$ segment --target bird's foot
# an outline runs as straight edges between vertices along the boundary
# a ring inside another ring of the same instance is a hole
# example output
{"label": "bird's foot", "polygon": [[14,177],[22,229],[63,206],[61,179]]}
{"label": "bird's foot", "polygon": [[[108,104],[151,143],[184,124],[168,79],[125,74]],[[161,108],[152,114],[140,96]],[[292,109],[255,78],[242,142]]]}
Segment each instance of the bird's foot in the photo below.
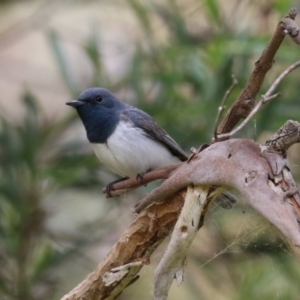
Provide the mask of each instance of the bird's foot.
{"label": "bird's foot", "polygon": [[116,183],[121,182],[128,179],[130,177],[124,177],[119,179],[118,179],[109,183],[106,187],[106,194],[110,197],[112,197],[111,191],[113,191],[114,190],[113,185]]}
{"label": "bird's foot", "polygon": [[146,186],[147,186],[147,183],[144,183],[144,175],[152,170],[150,169],[146,170],[148,171],[138,173],[136,177],[136,180],[140,180],[143,185]]}

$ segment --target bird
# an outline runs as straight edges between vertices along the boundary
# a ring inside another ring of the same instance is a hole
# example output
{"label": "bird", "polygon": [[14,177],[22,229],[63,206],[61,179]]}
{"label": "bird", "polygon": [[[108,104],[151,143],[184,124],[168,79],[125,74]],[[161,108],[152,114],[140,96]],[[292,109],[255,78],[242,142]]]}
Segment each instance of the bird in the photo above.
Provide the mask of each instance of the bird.
{"label": "bird", "polygon": [[80,94],[77,100],[73,100],[66,103],[68,105],[75,108],[85,128],[87,137],[92,146],[95,153],[99,160],[110,170],[114,173],[121,176],[122,178],[107,185],[107,193],[110,193],[113,183],[130,178],[142,178],[145,173],[158,168],[182,161],[186,161],[188,156],[168,133],[157,124],[152,117],[145,112],[135,107],[121,101],[112,93],[106,89],[98,87],[94,87],[86,90]]}
{"label": "bird", "polygon": [[[138,178],[143,179],[143,175],[149,171],[175,163],[187,161],[188,156],[169,134],[155,122],[153,118],[145,112],[135,107],[121,101],[112,93],[108,90],[100,87],[93,87],[84,91],[79,95],[78,99],[67,102],[66,104],[76,109],[79,116],[85,128],[88,141],[90,142],[97,157],[106,167],[121,178],[110,183],[106,187],[106,193],[110,196],[113,189],[113,184],[129,178]],[[225,206],[230,205],[232,199],[224,192],[224,200]]]}

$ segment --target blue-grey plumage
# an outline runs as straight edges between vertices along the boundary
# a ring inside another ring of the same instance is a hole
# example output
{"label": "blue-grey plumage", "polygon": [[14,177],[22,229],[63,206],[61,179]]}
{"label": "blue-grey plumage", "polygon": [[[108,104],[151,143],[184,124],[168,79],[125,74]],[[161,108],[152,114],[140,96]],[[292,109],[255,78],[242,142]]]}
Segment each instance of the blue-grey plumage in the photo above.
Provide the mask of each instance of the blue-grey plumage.
{"label": "blue-grey plumage", "polygon": [[[125,178],[141,176],[146,172],[174,163],[187,160],[187,155],[180,147],[148,114],[137,108],[122,102],[108,90],[101,88],[90,88],[79,95],[78,99],[65,103],[76,109],[86,130],[87,137],[100,161],[105,165],[113,172]],[[217,200],[218,204],[225,208],[229,208],[236,203],[234,196],[227,192],[223,193]],[[107,185],[107,193],[110,194],[113,182]]]}
{"label": "blue-grey plumage", "polygon": [[124,177],[135,177],[148,171],[177,162],[186,160],[187,156],[177,143],[146,113],[132,106],[122,102],[108,90],[101,88],[90,88],[82,93],[77,99],[66,103],[76,109],[86,130],[88,140],[90,141],[98,158],[105,165],[113,172]]}

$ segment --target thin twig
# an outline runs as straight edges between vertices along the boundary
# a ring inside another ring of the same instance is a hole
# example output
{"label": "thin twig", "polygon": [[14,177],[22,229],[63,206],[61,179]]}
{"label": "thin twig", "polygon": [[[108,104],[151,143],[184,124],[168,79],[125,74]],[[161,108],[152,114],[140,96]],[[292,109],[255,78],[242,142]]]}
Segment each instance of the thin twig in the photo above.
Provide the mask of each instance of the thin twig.
{"label": "thin twig", "polygon": [[265,95],[267,97],[271,95],[283,79],[290,73],[297,68],[300,67],[300,61],[297,61],[297,62],[288,67],[285,71],[281,73],[279,77],[276,79],[269,89]]}
{"label": "thin twig", "polygon": [[232,83],[228,90],[226,91],[219,107],[218,108],[218,113],[216,117],[214,129],[214,136],[213,140],[214,142],[217,138],[217,131],[219,122],[223,112],[224,112],[225,107],[224,105],[226,101],[236,85],[238,84],[238,82],[234,74],[232,74]]}
{"label": "thin twig", "polygon": [[261,107],[264,104],[268,102],[273,99],[277,98],[281,95],[279,93],[275,94],[273,94],[274,91],[278,86],[283,79],[290,73],[297,68],[300,67],[300,61],[298,61],[290,66],[283,72],[280,75],[274,82],[265,94],[265,95],[262,96],[260,100],[251,112],[247,117],[240,125],[230,132],[225,134],[218,135],[216,139],[219,140],[223,140],[231,137],[243,128],[249,121],[257,112]]}
{"label": "thin twig", "polygon": [[118,182],[114,184],[110,193],[111,194],[106,194],[106,187],[102,189],[102,192],[107,195],[105,196],[108,198],[121,195],[131,190],[132,189],[137,188],[153,181],[160,179],[165,179],[169,178],[172,174],[182,163],[178,163],[170,165],[145,173],[143,176],[143,180],[138,179],[134,178],[130,178],[126,180]]}
{"label": "thin twig", "polygon": [[227,139],[231,137],[239,131],[252,119],[254,115],[258,112],[262,105],[271,100],[279,97],[281,95],[278,93],[266,98],[264,94],[261,98],[261,99],[253,109],[246,119],[244,119],[242,123],[233,130],[231,132],[223,134],[217,136],[217,140],[222,140]]}
{"label": "thin twig", "polygon": [[[209,150],[205,150],[188,164],[182,164],[182,170],[177,172],[155,191],[150,192],[156,195],[152,202],[160,202],[147,208],[137,216],[135,220],[127,229],[116,244],[112,248],[105,258],[85,280],[62,298],[64,300],[88,299],[93,300],[115,299],[130,282],[122,280],[111,285],[107,285],[106,274],[114,269],[133,262],[141,262],[146,261],[158,246],[172,231],[183,207],[187,186],[215,186],[222,185],[235,187],[256,210],[277,228],[286,238],[295,254],[300,260],[300,245],[299,224],[295,217],[300,216],[300,209],[296,212],[292,210],[298,209],[296,201],[291,203],[292,199],[286,199],[287,194],[275,192],[276,187],[286,191],[287,186],[282,186],[282,182],[276,181],[276,185],[270,186],[271,170],[266,158],[262,156],[261,146],[251,140],[242,140],[236,139],[213,144]],[[204,225],[203,220],[209,209],[203,209],[200,219],[200,226]],[[198,218],[188,223],[195,226]],[[130,274],[130,278],[137,278],[134,274]],[[281,135],[276,142],[280,143]],[[137,267],[134,272],[139,272]],[[295,133],[299,132],[298,128]]]}

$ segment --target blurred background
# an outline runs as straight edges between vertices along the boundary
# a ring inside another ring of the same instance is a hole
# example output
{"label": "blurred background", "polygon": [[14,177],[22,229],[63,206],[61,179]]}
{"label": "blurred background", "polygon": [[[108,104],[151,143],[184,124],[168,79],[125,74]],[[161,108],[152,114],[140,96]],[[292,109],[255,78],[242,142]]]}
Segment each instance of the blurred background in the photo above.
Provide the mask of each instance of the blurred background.
{"label": "blurred background", "polygon": [[[34,0],[28,1],[0,0],[0,262],[0,299],[9,300],[58,299],[84,279],[103,258],[134,218],[129,207],[153,188],[154,184],[114,199],[104,199],[101,190],[107,183],[116,178],[97,161],[85,136],[85,132],[76,114],[65,102],[75,98],[87,87],[100,86],[113,91],[121,99],[146,111],[154,117],[186,151],[211,140],[218,105],[232,81],[231,74],[235,74],[239,83],[227,103],[228,108],[239,93],[279,21],[297,3],[289,0],[231,1],[203,0],[160,0],[152,1],[130,0],[85,0]],[[218,300],[237,299],[299,299],[300,266],[273,228],[269,225],[239,197],[239,204],[228,212],[214,206],[190,249],[184,283],[178,288],[174,282],[169,299],[214,299]],[[266,105],[237,137],[251,138],[263,142],[288,119],[299,120],[299,70],[296,70],[278,86],[283,96]],[[166,249],[163,243],[154,254],[150,266],[143,267],[139,281],[126,289],[119,299],[152,299],[153,270]],[[300,48],[286,38],[276,56],[276,61],[266,79],[261,94],[284,69],[300,58]],[[296,181],[300,181],[300,147],[293,146],[289,154],[291,168]]]}

